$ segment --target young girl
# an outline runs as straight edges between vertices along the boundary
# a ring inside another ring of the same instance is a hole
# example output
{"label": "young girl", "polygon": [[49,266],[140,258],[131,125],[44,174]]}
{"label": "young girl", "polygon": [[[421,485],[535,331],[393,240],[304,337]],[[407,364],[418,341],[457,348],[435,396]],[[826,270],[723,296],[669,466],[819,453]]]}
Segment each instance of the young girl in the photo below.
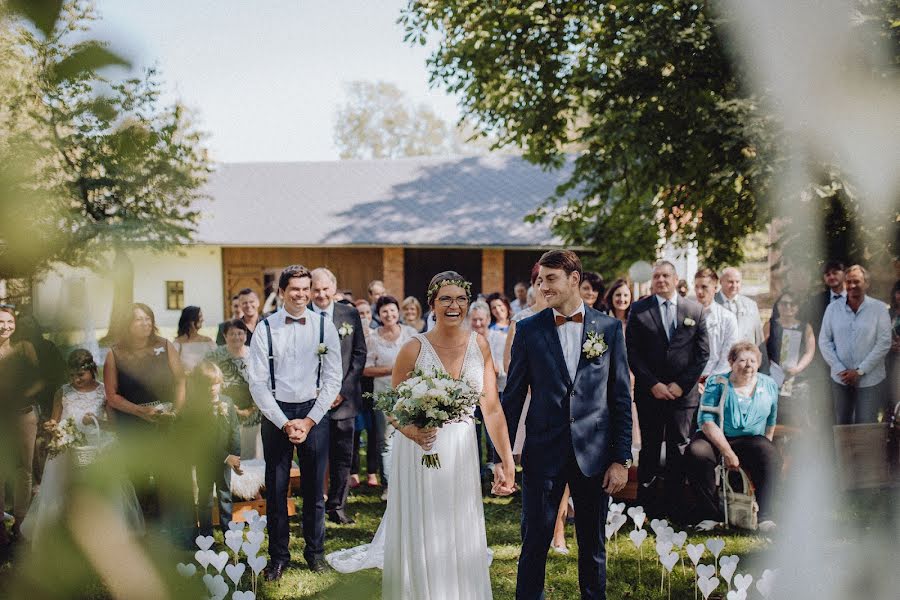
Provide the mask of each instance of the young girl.
{"label": "young girl", "polygon": [[[53,427],[68,419],[72,419],[76,428],[85,433],[89,444],[97,444],[97,432],[94,420],[100,423],[108,423],[108,418],[104,388],[96,379],[97,367],[90,352],[84,349],[76,349],[69,356],[67,361],[70,383],[63,385],[55,394],[51,419],[44,427]],[[37,541],[60,516],[65,503],[68,474],[71,464],[67,453],[63,453],[47,460],[40,490],[33,502],[23,523],[22,532],[25,537],[33,542]],[[128,526],[137,533],[143,533],[143,519],[131,484],[124,480],[120,492],[112,499]],[[101,433],[107,440],[110,434]]]}

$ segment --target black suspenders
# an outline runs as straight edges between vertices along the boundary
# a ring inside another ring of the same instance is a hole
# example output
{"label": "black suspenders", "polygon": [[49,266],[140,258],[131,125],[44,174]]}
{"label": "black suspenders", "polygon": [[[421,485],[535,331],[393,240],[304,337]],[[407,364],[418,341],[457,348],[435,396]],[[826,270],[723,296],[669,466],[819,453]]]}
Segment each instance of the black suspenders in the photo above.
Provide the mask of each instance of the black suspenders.
{"label": "black suspenders", "polygon": [[[270,380],[270,387],[274,399],[275,397],[276,385],[274,363],[274,350],[270,324],[268,322],[268,317],[261,322],[265,325],[268,345],[268,360]],[[318,355],[319,359],[318,361],[316,390],[317,396],[320,388],[322,364],[322,355]],[[320,323],[319,345],[324,344],[324,332],[325,314],[321,312]]]}
{"label": "black suspenders", "polygon": [[[325,313],[321,311],[320,316],[320,326],[319,345],[317,348],[317,353],[321,346],[324,342],[324,333]],[[318,363],[317,374],[316,391],[317,397],[320,389],[321,377],[322,363],[323,359],[321,354],[319,354],[318,357],[319,358]]]}

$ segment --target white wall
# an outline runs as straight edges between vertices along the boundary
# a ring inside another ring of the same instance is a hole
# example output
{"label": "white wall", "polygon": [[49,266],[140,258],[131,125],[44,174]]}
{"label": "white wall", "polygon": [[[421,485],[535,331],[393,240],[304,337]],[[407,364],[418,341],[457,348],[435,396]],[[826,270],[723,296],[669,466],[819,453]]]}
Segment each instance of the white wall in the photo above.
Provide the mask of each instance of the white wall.
{"label": "white wall", "polygon": [[[222,297],[223,287],[221,248],[217,246],[183,246],[175,251],[159,254],[146,251],[130,251],[129,255],[134,265],[134,300],[148,304],[154,310],[158,325],[164,329],[176,328],[180,310],[167,310],[165,281],[183,280],[185,305],[197,305],[203,308],[206,332],[223,319]],[[105,331],[112,306],[112,281],[88,269],[75,269],[65,266],[58,266],[36,283],[34,292],[35,312],[41,323],[47,326],[80,329],[93,326]]]}

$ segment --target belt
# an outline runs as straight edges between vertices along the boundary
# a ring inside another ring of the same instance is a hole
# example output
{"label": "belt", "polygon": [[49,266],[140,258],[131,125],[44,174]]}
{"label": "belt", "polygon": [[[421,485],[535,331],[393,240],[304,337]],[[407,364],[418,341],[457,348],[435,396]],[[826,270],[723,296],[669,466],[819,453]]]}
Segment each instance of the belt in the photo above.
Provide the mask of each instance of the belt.
{"label": "belt", "polygon": [[303,406],[312,403],[316,403],[316,398],[300,402],[291,402],[279,400],[276,400],[277,404],[281,405],[298,406]]}

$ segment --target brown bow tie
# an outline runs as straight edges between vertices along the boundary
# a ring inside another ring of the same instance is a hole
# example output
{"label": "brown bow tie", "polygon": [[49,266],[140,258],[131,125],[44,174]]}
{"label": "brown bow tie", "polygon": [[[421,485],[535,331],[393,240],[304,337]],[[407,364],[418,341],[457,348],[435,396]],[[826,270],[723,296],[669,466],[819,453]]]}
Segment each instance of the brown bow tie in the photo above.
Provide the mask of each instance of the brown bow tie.
{"label": "brown bow tie", "polygon": [[301,325],[305,325],[306,321],[306,317],[296,318],[294,318],[290,316],[286,316],[285,321],[286,325],[291,325],[289,324],[297,323]]}
{"label": "brown bow tie", "polygon": [[583,323],[583,313],[580,312],[573,315],[566,317],[567,316],[557,315],[555,317],[555,322],[556,326],[560,326],[568,322]]}

